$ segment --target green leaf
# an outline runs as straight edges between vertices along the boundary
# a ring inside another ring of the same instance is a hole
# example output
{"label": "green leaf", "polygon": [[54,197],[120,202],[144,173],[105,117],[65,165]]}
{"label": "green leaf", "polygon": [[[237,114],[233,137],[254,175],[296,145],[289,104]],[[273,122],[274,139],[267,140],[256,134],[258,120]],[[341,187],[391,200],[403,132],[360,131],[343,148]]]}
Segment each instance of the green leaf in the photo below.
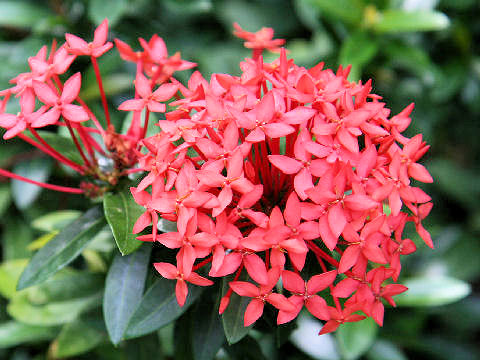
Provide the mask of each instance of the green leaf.
{"label": "green leaf", "polygon": [[6,261],[0,264],[0,294],[8,299],[12,297],[16,292],[16,288],[18,280],[20,276],[28,262],[28,259],[13,259],[15,260]]}
{"label": "green leaf", "polygon": [[135,201],[129,190],[125,190],[125,191],[114,194],[109,193],[104,196],[104,213],[113,233],[117,245],[122,255],[126,255],[136,250],[142,243],[142,242],[136,239],[137,235],[132,233],[132,230],[135,223],[145,210],[142,206],[138,205]]}
{"label": "green leaf", "polygon": [[103,293],[101,292],[85,297],[56,302],[52,302],[42,305],[35,305],[30,302],[28,298],[28,293],[24,292],[18,292],[12,299],[7,307],[7,311],[14,319],[27,324],[44,326],[65,324],[74,320],[84,312],[89,310],[99,305],[101,301]]}
{"label": "green leaf", "polygon": [[62,329],[56,340],[52,343],[51,347],[54,358],[62,358],[74,356],[87,352],[96,347],[103,339],[102,333],[82,320],[77,320],[73,322],[66,324]]}
{"label": "green leaf", "polygon": [[330,20],[340,20],[349,24],[355,25],[360,23],[362,19],[365,5],[363,1],[359,0],[338,0],[334,1],[330,0],[307,0],[307,2],[320,11],[324,18]]}
{"label": "green leaf", "polygon": [[100,207],[95,207],[88,211],[69,226],[61,231],[58,235],[35,254],[23,273],[20,278],[17,288],[20,290],[25,288],[42,282],[75,259],[102,228],[105,224],[105,220]]}
{"label": "green leaf", "polygon": [[202,291],[201,287],[190,285],[188,287],[189,291],[186,302],[182,308],[178,305],[175,294],[175,281],[160,278],[148,289],[141,302],[136,309],[129,322],[126,331],[125,338],[132,338],[141,336],[150,333],[175,320],[187,310],[189,306],[193,304]]}
{"label": "green leaf", "polygon": [[[26,178],[40,182],[45,182],[49,177],[52,167],[52,160],[45,158],[37,158],[27,161],[19,162],[14,166],[13,171],[15,173]],[[17,207],[22,210],[28,208],[37,198],[42,188],[36,185],[19,180],[14,179],[12,182],[12,193],[13,199]]]}
{"label": "green leaf", "polygon": [[193,311],[193,354],[195,360],[209,360],[214,359],[215,355],[225,342],[225,337],[222,322],[216,306],[211,302],[201,300],[196,305]]}
{"label": "green leaf", "polygon": [[394,297],[394,299],[398,306],[436,306],[449,304],[457,301],[469,295],[471,291],[471,288],[469,284],[461,280],[449,277],[440,276],[436,277],[428,276],[423,277],[413,278],[404,281],[404,285],[410,288],[405,292]]}
{"label": "green leaf", "polygon": [[106,18],[108,18],[110,27],[113,27],[120,19],[128,9],[128,0],[90,0],[88,8],[88,15],[91,21],[98,25]]}
{"label": "green leaf", "polygon": [[194,360],[192,340],[192,322],[191,311],[189,311],[174,322],[174,356],[175,359],[190,360]]}
{"label": "green leaf", "polygon": [[0,17],[0,26],[4,26],[24,28],[30,28],[41,20],[47,18],[51,14],[48,10],[48,7],[34,4],[35,3],[20,1],[2,1],[0,5],[1,6]]}
{"label": "green leaf", "polygon": [[421,31],[429,31],[442,30],[449,26],[449,18],[444,14],[437,11],[409,11],[394,9],[390,9],[378,13],[372,25],[373,30],[382,33],[412,32]]}
{"label": "green leaf", "polygon": [[6,210],[10,205],[11,201],[11,195],[9,187],[7,184],[3,184],[1,185],[0,186],[0,216],[4,216],[3,215]]}
{"label": "green leaf", "polygon": [[[222,321],[225,335],[229,344],[235,344],[248,334],[253,325],[244,328],[244,314],[247,306],[251,299],[247,297],[242,297],[232,292],[229,305],[222,315]],[[225,294],[228,290],[228,284],[231,279],[225,278],[222,281],[222,294]]]}
{"label": "green leaf", "polygon": [[267,359],[262,352],[261,348],[257,341],[250,336],[245,337],[239,342],[224,348],[232,360],[265,360]]}
{"label": "green leaf", "polygon": [[339,349],[343,359],[350,360],[358,359],[361,356],[371,347],[375,340],[377,333],[378,327],[371,317],[366,319],[358,322],[355,322],[342,324],[336,332],[336,336]]}
{"label": "green leaf", "polygon": [[38,230],[48,232],[52,232],[56,230],[60,230],[64,228],[68,224],[79,217],[81,216],[81,212],[77,210],[59,210],[47,214],[37,218],[32,222],[32,227]]}
{"label": "green leaf", "polygon": [[59,232],[60,231],[56,230],[49,233],[43,235],[39,237],[30,243],[27,248],[32,251],[37,250],[43,247],[44,246],[57,235],[58,235]]}
{"label": "green leaf", "polygon": [[359,80],[362,72],[362,68],[369,63],[378,51],[378,44],[375,38],[373,38],[363,31],[357,31],[342,44],[339,57],[339,62],[344,66],[352,65],[351,71],[349,77],[353,81]]}
{"label": "green leaf", "polygon": [[41,305],[53,302],[63,301],[93,295],[99,292],[103,289],[104,277],[100,274],[96,274],[75,270],[68,268],[64,268],[41,284],[22,290],[27,296],[29,302],[35,305]]}
{"label": "green leaf", "polygon": [[7,348],[16,346],[28,342],[35,342],[49,340],[55,337],[58,332],[57,328],[53,327],[39,326],[35,326],[13,321],[9,321],[4,323],[0,324],[0,348]]}
{"label": "green leaf", "polygon": [[151,246],[144,246],[134,253],[126,256],[117,255],[114,260],[108,273],[105,285],[105,292],[103,302],[103,309],[106,326],[111,340],[114,344],[118,344],[122,339],[129,320],[131,316],[142,299],[149,261]]}
{"label": "green leaf", "polygon": [[176,232],[178,231],[176,223],[162,218],[160,218],[158,222],[158,230],[164,233],[172,232]]}

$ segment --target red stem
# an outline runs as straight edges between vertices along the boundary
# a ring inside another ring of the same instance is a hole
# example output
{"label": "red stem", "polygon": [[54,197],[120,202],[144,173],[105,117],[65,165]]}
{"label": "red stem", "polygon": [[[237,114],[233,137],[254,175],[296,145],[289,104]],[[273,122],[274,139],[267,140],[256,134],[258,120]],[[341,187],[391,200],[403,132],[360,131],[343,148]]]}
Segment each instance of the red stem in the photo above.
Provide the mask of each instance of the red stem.
{"label": "red stem", "polygon": [[69,120],[65,119],[65,121],[67,125],[67,127],[78,151],[79,151],[80,155],[84,161],[85,165],[85,166],[89,167],[92,165],[91,164],[85,155],[83,150],[74,132]]}
{"label": "red stem", "polygon": [[194,266],[193,265],[192,271],[195,271],[200,268],[211,262],[213,258],[213,256],[210,256],[210,257],[206,259]]}
{"label": "red stem", "polygon": [[[60,162],[70,167],[76,171],[82,174],[84,173],[83,169],[81,165],[76,163],[65,157],[49,145],[33,128],[29,127],[29,129],[33,136],[42,144],[42,148],[38,148],[40,149]],[[29,139],[25,136],[21,138],[35,146],[35,142],[31,142],[25,139],[25,138]]]}
{"label": "red stem", "polygon": [[97,61],[97,59],[93,56],[91,56],[91,60],[94,70],[97,81],[98,84],[101,97],[104,110],[107,123],[107,127],[109,127],[111,123],[110,117],[107,100],[106,97],[104,90],[101,76],[99,67]]}
{"label": "red stem", "polygon": [[74,188],[55,185],[44,183],[29,179],[24,177],[8,171],[0,168],[0,175],[29,183],[34,184],[41,187],[57,191],[75,194],[81,194],[85,192],[82,189],[78,188]]}

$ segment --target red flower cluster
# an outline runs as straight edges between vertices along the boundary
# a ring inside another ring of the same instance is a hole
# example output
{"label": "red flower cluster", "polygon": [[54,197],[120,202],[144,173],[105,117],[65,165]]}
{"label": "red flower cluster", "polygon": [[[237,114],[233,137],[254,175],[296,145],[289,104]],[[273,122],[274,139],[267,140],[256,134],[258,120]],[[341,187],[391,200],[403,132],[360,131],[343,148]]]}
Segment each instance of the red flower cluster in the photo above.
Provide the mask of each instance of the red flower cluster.
{"label": "red flower cluster", "polygon": [[[140,240],[158,242],[169,248],[178,250],[175,264],[157,262],[154,266],[163,277],[177,280],[176,294],[179,305],[184,305],[188,293],[187,282],[203,286],[212,285],[212,281],[198,274],[197,270],[208,265],[208,277],[235,276],[221,302],[220,313],[228,306],[232,292],[252,298],[245,312],[245,326],[251,325],[261,316],[266,302],[279,310],[277,322],[281,324],[295,319],[304,304],[312,314],[327,323],[320,333],[332,332],[343,322],[358,321],[369,315],[382,326],[384,310],[382,299],[395,306],[392,296],[404,292],[407,287],[396,283],[401,269],[400,256],[416,251],[415,243],[402,235],[405,225],[411,221],[427,245],[433,247],[430,236],[420,223],[433,207],[429,196],[411,181],[433,182],[425,167],[417,163],[429,148],[418,135],[408,139],[401,134],[409,125],[413,104],[394,117],[379,96],[371,93],[371,81],[354,83],[347,80],[349,69],[340,68],[336,73],[320,64],[310,69],[298,66],[281,50],[280,58],[272,63],[263,63],[261,51],[279,44],[272,42],[273,31],[264,28],[260,35],[245,32],[237,26],[237,35],[248,40],[248,47],[254,49],[256,59],[246,59],[240,64],[242,75],[214,74],[208,82],[199,72],[193,73],[186,87],[175,80],[152,91],[144,74],[137,74],[136,88],[141,99],[127,101],[119,108],[138,111],[145,106],[151,111],[165,111],[161,103],[177,89],[183,96],[170,104],[172,108],[158,124],[162,132],[142,141],[148,152],[139,162],[147,174],[136,188],[130,188],[135,201],[147,209],[134,226],[137,234],[153,223],[152,235],[139,235]],[[157,233],[158,217],[177,222],[177,232]],[[318,274],[306,279],[306,258],[314,260]],[[237,281],[244,268],[253,282]]]}
{"label": "red flower cluster", "polygon": [[[133,233],[139,233],[152,224],[152,234],[138,236],[140,240],[157,242],[177,251],[176,264],[156,262],[155,269],[165,278],[175,280],[178,303],[183,306],[188,293],[187,282],[205,287],[214,283],[204,275],[216,278],[235,274],[220,303],[220,314],[228,307],[232,293],[251,298],[245,313],[245,327],[261,317],[266,302],[279,310],[277,320],[279,324],[293,320],[304,306],[316,317],[327,322],[320,333],[332,332],[343,322],[358,321],[369,315],[382,325],[384,309],[382,299],[395,306],[392,296],[405,291],[407,287],[396,283],[401,270],[400,257],[416,251],[415,243],[403,236],[404,227],[411,221],[427,245],[433,247],[432,239],[421,223],[433,207],[429,196],[413,183],[433,181],[427,170],[417,162],[429,148],[419,134],[409,139],[401,134],[408,127],[413,104],[394,117],[378,95],[371,94],[371,82],[351,82],[347,80],[349,69],[339,68],[336,73],[320,64],[310,69],[298,66],[279,47],[284,41],[273,38],[273,30],[265,28],[256,33],[248,33],[235,24],[235,34],[246,41],[245,46],[253,50],[253,56],[240,63],[242,75],[214,74],[208,82],[198,71],[193,73],[186,87],[171,76],[176,71],[192,68],[195,64],[181,59],[178,53],[169,57],[163,40],[155,34],[148,42],[140,38],[143,51],[135,52],[119,39],[115,42],[122,58],[136,63],[135,97],[122,103],[118,109],[133,112],[133,119],[126,134],[118,134],[112,126],[97,59],[114,45],[107,40],[107,20],[97,28],[92,43],[67,33],[66,43],[57,49],[54,43],[48,57],[46,46],[28,60],[31,71],[12,79],[13,87],[0,92],[0,126],[6,129],[5,139],[17,136],[80,173],[95,179],[79,189],[39,183],[0,169],[0,174],[31,182],[52,189],[74,193],[92,192],[98,179],[114,185],[119,176],[142,170],[148,173],[131,191],[135,201],[146,209],[134,226]],[[89,56],[97,78],[107,125],[105,130],[80,96],[81,76],[77,72],[63,83],[59,78],[79,55]],[[84,163],[79,165],[50,146],[35,129],[51,125],[67,126]],[[162,132],[145,139],[150,112],[165,113],[165,118],[157,123]],[[19,96],[21,110],[17,115],[3,113],[11,95]],[[158,233],[157,226],[160,217],[177,223],[177,232]],[[114,172],[106,174],[99,169],[97,156],[110,157],[114,162]],[[266,64],[262,57],[263,49],[281,52],[278,60]],[[252,281],[238,281],[244,269]],[[105,148],[96,142],[94,133],[102,135]],[[141,144],[146,148],[146,155],[139,152]],[[84,126],[91,119],[95,127]],[[145,113],[142,127],[141,118],[142,109]],[[168,109],[165,103],[173,97]]]}
{"label": "red flower cluster", "polygon": [[[139,147],[138,142],[144,138],[148,124],[148,111],[142,128],[140,111],[136,112],[127,134],[120,134],[116,132],[110,120],[110,114],[97,59],[103,55],[113,47],[113,43],[107,41],[108,33],[108,22],[106,18],[95,31],[93,41],[89,43],[77,36],[70,34],[65,34],[66,42],[58,48],[54,41],[49,55],[45,45],[36,55],[28,59],[30,72],[20,74],[11,80],[13,87],[0,92],[0,127],[7,129],[3,136],[6,140],[15,137],[22,139],[85,177],[80,188],[72,188],[37,182],[12,173],[0,168],[0,175],[14,178],[32,183],[50,189],[72,193],[83,193],[92,197],[98,196],[115,185],[120,177],[139,170],[136,166],[138,162]],[[177,91],[177,85],[167,84],[152,93],[152,87],[169,79],[175,71],[188,69],[196,65],[181,59],[179,52],[169,58],[163,40],[156,35],[147,43],[144,39],[139,40],[145,51],[134,52],[127,44],[115,39],[121,58],[137,62],[137,88],[136,99],[124,105],[123,110],[142,110],[146,106],[149,111],[165,112],[165,105],[157,102],[169,100]],[[77,73],[63,82],[59,76],[66,73],[77,56],[89,56],[95,74],[104,110],[106,129],[101,123],[80,96],[81,74]],[[45,140],[43,134],[36,129],[53,125],[67,127],[74,143],[83,161],[83,165],[74,161],[63,154]],[[114,161],[114,171],[106,172],[100,169],[98,157],[107,157]],[[19,99],[20,111],[16,114],[5,113],[6,107],[13,95]],[[153,77],[152,83],[142,75],[144,70]],[[94,127],[86,126],[88,119],[93,122]],[[101,135],[103,144],[99,143],[96,134]],[[99,179],[105,186],[100,188],[97,184]]]}

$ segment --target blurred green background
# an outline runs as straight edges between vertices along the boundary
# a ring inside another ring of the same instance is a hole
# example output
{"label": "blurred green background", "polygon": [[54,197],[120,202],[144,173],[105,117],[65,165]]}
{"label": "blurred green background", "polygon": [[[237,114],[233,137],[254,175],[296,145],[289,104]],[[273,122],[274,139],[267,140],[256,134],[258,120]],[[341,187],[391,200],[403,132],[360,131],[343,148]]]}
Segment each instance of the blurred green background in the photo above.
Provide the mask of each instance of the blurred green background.
{"label": "blurred green background", "polygon": [[[373,78],[374,92],[382,96],[394,114],[414,101],[413,122],[406,134],[411,136],[420,132],[431,147],[423,162],[436,181],[422,187],[433,197],[434,209],[423,225],[431,232],[436,247],[433,251],[421,244],[416,254],[404,258],[401,280],[411,287],[411,294],[398,302],[402,305],[397,310],[387,309],[384,327],[378,330],[368,322],[349,327],[334,336],[315,336],[320,325],[305,317],[288,341],[278,350],[272,337],[255,332],[234,347],[220,351],[218,358],[230,359],[269,359],[367,359],[371,360],[434,359],[480,359],[480,186],[477,179],[480,174],[480,1],[474,0],[255,0],[51,0],[21,1],[0,1],[0,88],[8,88],[8,81],[19,73],[27,71],[27,59],[55,38],[62,42],[65,31],[90,39],[94,27],[106,17],[110,19],[111,38],[118,37],[138,49],[137,37],[149,38],[155,32],[164,38],[170,54],[180,50],[183,58],[198,63],[198,68],[206,77],[213,72],[239,73],[238,62],[250,54],[232,34],[232,23],[236,21],[247,30],[256,31],[263,26],[274,27],[277,37],[287,39],[288,55],[301,65],[311,66],[323,60],[328,67],[353,64],[350,80]],[[14,291],[8,281],[35,249],[30,243],[46,232],[34,220],[47,212],[59,209],[85,209],[85,203],[74,196],[61,195],[0,177],[0,235],[2,243],[0,274],[0,358],[20,360],[70,357],[90,359],[126,359],[181,358],[178,341],[172,344],[173,329],[158,332],[162,345],[150,347],[141,343],[115,348],[108,344],[102,323],[90,328],[86,344],[68,343],[67,339],[87,333],[81,323],[69,321],[62,327],[28,327],[16,318],[14,311],[7,311],[8,300]],[[36,180],[65,184],[64,171],[20,142],[0,140],[0,166]],[[117,106],[129,93],[135,68],[120,60],[114,49],[99,61],[110,97]],[[82,259],[91,273],[104,276],[107,250],[96,247]],[[83,97],[99,107],[97,90],[92,70],[83,75]],[[59,356],[54,347],[63,346],[64,356]],[[178,78],[184,82],[188,78],[188,73],[179,73]],[[117,111],[114,121],[119,125],[123,118]],[[418,237],[412,230],[411,237],[419,244]],[[80,61],[75,71],[88,64]],[[266,55],[267,60],[273,60],[275,55]],[[16,111],[15,106],[9,106],[9,112]]]}

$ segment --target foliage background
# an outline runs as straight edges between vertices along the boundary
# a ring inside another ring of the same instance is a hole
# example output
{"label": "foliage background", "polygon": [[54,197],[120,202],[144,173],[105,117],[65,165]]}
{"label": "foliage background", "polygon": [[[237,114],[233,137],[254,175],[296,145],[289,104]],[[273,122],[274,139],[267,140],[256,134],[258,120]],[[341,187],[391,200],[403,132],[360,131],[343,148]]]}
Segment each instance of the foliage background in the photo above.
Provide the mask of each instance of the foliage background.
{"label": "foliage background", "polygon": [[[414,296],[403,301],[412,305],[386,311],[385,326],[378,331],[367,323],[331,336],[316,337],[319,326],[307,318],[297,324],[301,325],[279,349],[275,344],[275,336],[256,331],[236,345],[223,348],[217,356],[227,359],[265,358],[272,359],[385,359],[480,359],[480,205],[480,187],[477,180],[480,173],[480,51],[480,3],[476,0],[293,0],[180,0],[58,0],[20,1],[0,1],[0,88],[8,88],[8,80],[27,69],[27,58],[54,38],[61,40],[67,31],[90,39],[94,26],[109,16],[112,34],[135,47],[137,37],[149,38],[155,32],[164,38],[170,53],[181,51],[183,58],[197,62],[199,70],[206,76],[213,72],[239,73],[238,62],[250,53],[231,34],[234,20],[252,32],[265,25],[274,28],[278,37],[286,38],[290,56],[299,64],[310,66],[322,61],[334,69],[340,64],[354,64],[350,80],[374,78],[374,91],[382,97],[395,114],[412,102],[416,103],[410,134],[421,132],[432,147],[423,161],[436,181],[423,187],[434,198],[434,209],[424,225],[431,231],[436,248],[433,252],[422,245],[416,254],[403,259],[403,279],[419,278]],[[22,314],[7,308],[14,291],[15,272],[35,250],[34,240],[57,229],[61,225],[35,219],[51,211],[73,209],[84,211],[87,205],[78,197],[53,193],[0,177],[0,231],[2,264],[0,272],[0,358],[20,360],[70,357],[108,359],[133,359],[166,358],[187,359],[192,356],[181,330],[189,327],[182,319],[153,335],[127,342],[116,348],[109,343],[99,309],[94,306],[84,308],[81,318],[74,316],[50,327],[46,313],[44,325],[22,327]],[[0,144],[0,166],[31,178],[65,185],[64,171],[22,143],[2,140]],[[107,76],[106,87],[116,106],[128,96],[134,71],[131,66],[120,61],[115,50],[101,60],[102,72]],[[108,237],[88,248],[73,265],[101,287],[114,250]],[[93,102],[99,100],[93,73],[88,73],[83,79],[83,98]],[[58,301],[58,294],[45,292],[30,295],[31,302],[43,305]],[[466,290],[466,281],[471,287],[471,295],[448,305],[431,306],[461,298]],[[123,119],[119,113],[113,120],[119,127]],[[189,74],[179,74],[178,78],[185,80]],[[78,335],[81,341],[71,342]]]}

